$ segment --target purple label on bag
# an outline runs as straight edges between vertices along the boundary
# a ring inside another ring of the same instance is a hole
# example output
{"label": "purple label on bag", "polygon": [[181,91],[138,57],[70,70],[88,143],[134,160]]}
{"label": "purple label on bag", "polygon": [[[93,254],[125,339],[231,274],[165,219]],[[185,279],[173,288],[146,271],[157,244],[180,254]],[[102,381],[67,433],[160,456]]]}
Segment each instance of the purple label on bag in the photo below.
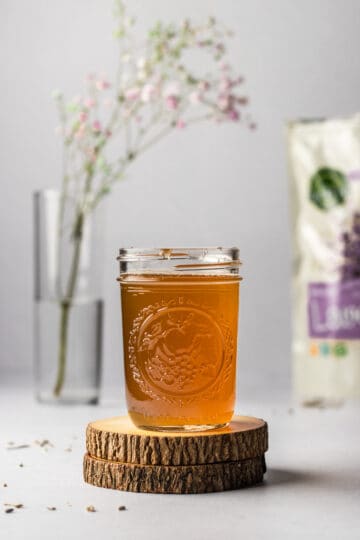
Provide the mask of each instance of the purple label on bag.
{"label": "purple label on bag", "polygon": [[351,281],[332,283],[309,283],[308,290],[308,316],[309,336],[315,338],[350,339],[360,339],[360,279],[351,280]]}

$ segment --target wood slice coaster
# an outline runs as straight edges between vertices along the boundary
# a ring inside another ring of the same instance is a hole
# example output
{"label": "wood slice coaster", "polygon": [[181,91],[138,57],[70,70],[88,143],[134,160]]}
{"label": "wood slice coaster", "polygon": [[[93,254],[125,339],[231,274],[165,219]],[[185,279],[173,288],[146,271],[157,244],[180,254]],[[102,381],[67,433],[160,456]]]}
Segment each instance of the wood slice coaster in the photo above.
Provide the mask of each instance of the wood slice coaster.
{"label": "wood slice coaster", "polygon": [[87,452],[93,457],[111,461],[126,463],[150,465],[176,465],[206,464],[219,462],[236,461],[260,456],[266,452],[268,447],[267,424],[263,420],[251,417],[235,416],[229,426],[221,429],[200,432],[170,433],[140,430],[134,426],[129,418],[125,416],[96,421],[89,424],[86,433],[86,444]]}
{"label": "wood slice coaster", "polygon": [[236,416],[228,427],[204,432],[171,433],[140,430],[133,425],[128,417],[112,418],[93,422],[88,425],[86,435],[87,453],[84,458],[84,478],[86,482],[96,486],[130,491],[152,493],[202,493],[227,490],[250,486],[261,482],[266,469],[264,455],[268,447],[267,423],[262,420],[254,418]]}
{"label": "wood slice coaster", "polygon": [[86,482],[99,487],[116,489],[135,492],[173,494],[195,494],[236,489],[247,487],[260,483],[266,470],[264,456],[257,457],[235,462],[229,462],[194,465],[177,466],[125,464],[118,462],[111,462],[94,458],[85,453],[84,462],[84,478]]}

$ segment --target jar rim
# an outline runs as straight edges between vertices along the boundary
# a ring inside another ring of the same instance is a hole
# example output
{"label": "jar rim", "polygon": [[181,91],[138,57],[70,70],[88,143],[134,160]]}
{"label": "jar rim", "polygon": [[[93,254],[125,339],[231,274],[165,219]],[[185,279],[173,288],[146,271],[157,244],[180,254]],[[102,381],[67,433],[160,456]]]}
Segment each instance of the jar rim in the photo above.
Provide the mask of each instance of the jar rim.
{"label": "jar rim", "polygon": [[188,260],[209,262],[212,257],[214,262],[219,263],[240,262],[239,257],[240,251],[238,247],[196,247],[156,248],[142,248],[130,247],[128,248],[120,248],[117,260],[127,262],[133,261],[158,260]]}

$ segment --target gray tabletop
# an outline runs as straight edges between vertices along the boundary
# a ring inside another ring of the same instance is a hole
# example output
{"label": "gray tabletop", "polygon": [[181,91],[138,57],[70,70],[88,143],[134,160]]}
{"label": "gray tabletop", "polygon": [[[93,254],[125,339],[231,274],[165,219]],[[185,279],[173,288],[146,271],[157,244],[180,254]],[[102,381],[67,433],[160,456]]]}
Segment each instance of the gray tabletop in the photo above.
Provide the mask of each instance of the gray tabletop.
{"label": "gray tabletop", "polygon": [[[90,420],[123,414],[116,402],[95,407],[65,407],[40,405],[35,403],[29,390],[11,384],[0,389],[0,424],[1,428],[0,451],[0,537],[6,539],[41,539],[90,538],[159,540],[167,538],[192,540],[228,538],[293,539],[354,539],[360,537],[360,409],[354,404],[325,410],[291,407],[287,398],[275,394],[262,401],[256,396],[238,403],[237,412],[263,417],[269,422],[270,447],[267,457],[268,471],[263,485],[243,490],[203,495],[151,495],[111,491],[84,484],[82,477],[85,426]],[[6,514],[4,503],[25,505]],[[29,447],[7,449],[10,443]],[[92,513],[85,510],[91,504],[97,511]],[[126,505],[126,510],[118,511],[120,505]]]}

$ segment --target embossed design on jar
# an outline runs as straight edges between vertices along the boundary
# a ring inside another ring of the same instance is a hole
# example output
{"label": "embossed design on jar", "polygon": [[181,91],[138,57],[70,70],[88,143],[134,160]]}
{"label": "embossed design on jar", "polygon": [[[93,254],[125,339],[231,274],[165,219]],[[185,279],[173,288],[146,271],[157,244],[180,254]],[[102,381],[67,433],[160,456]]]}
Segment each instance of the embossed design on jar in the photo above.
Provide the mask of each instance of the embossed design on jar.
{"label": "embossed design on jar", "polygon": [[132,376],[143,392],[154,398],[171,402],[180,399],[185,403],[209,396],[223,386],[232,368],[234,356],[234,342],[228,325],[218,323],[212,313],[205,311],[191,302],[180,298],[177,302],[163,303],[145,307],[134,321],[129,340],[129,360]]}

